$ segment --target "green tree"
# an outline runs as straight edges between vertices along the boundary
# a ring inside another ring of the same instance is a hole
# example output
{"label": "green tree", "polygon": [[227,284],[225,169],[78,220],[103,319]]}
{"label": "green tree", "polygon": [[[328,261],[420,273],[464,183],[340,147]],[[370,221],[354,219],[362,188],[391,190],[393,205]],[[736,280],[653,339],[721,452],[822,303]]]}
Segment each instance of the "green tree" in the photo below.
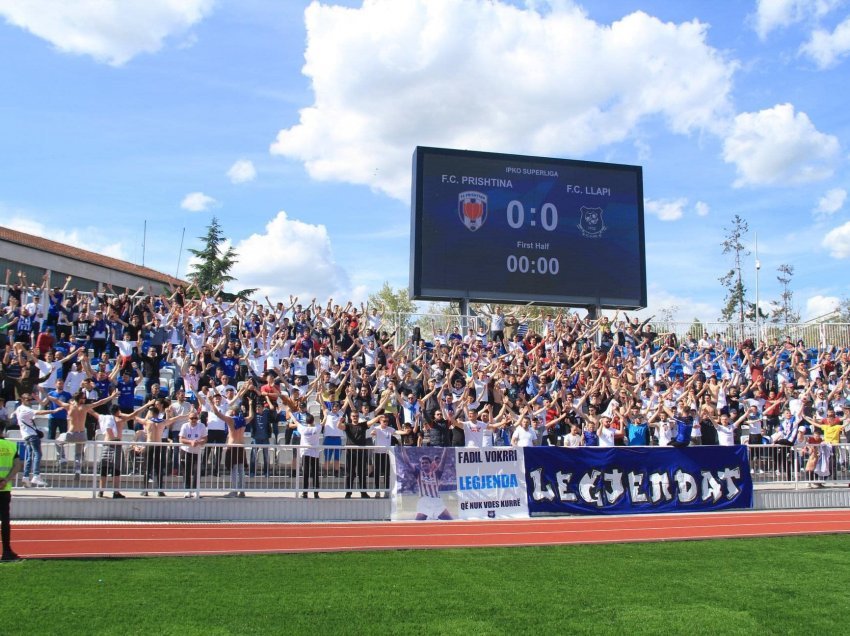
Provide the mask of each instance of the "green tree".
{"label": "green tree", "polygon": [[411,337],[413,327],[417,325],[415,315],[418,311],[418,307],[409,297],[408,288],[393,289],[386,280],[382,287],[376,292],[369,295],[368,300],[368,309],[376,308],[383,313],[385,326],[382,330],[396,331],[396,342],[402,342]]}
{"label": "green tree", "polygon": [[[720,283],[726,288],[726,295],[724,299],[724,306],[721,312],[721,319],[725,321],[732,321],[736,319],[743,324],[747,310],[746,288],[743,282],[742,271],[742,260],[751,253],[742,242],[749,230],[747,222],[737,214],[733,217],[730,227],[724,227],[725,236],[721,244],[723,255],[733,254],[733,266],[726,274],[719,278]],[[755,316],[754,310],[751,315]]]}
{"label": "green tree", "polygon": [[418,312],[418,307],[409,297],[409,293],[407,288],[403,288],[393,289],[386,280],[380,289],[376,292],[369,295],[368,302],[369,308],[376,307],[381,311],[395,313],[413,314]]}
{"label": "green tree", "polygon": [[782,292],[779,300],[772,303],[776,308],[771,314],[771,320],[775,323],[796,323],[800,322],[800,316],[799,312],[795,310],[793,302],[793,292],[790,286],[794,272],[794,267],[788,264],[782,264],[776,269],[779,273],[776,280],[782,285]]}
{"label": "green tree", "polygon": [[691,325],[688,330],[688,337],[693,339],[698,340],[702,337],[705,332],[704,326],[699,319],[695,317]]}
{"label": "green tree", "polygon": [[[755,321],[756,317],[756,303],[749,301],[745,301],[746,310],[744,315],[745,315],[746,320]],[[769,318],[770,314],[765,312],[760,306],[758,312],[759,319],[763,321]]]}
{"label": "green tree", "polygon": [[[188,248],[188,251],[199,261],[192,264],[192,270],[188,275],[189,280],[195,285],[200,292],[215,293],[222,289],[226,283],[237,280],[228,273],[237,262],[237,254],[232,246],[223,252],[223,245],[227,240],[215,215],[211,221],[204,236],[198,237],[203,243],[203,249]],[[233,295],[237,297],[246,297],[256,291],[256,289],[244,289]]]}

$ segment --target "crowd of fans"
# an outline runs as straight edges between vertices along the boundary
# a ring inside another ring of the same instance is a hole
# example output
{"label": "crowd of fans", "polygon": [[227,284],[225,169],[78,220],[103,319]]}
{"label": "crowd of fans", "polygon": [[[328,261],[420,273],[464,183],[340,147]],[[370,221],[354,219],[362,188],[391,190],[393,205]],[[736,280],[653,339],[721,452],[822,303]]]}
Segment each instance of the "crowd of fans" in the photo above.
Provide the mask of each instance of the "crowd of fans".
{"label": "crowd of fans", "polygon": [[[9,272],[0,315],[0,420],[19,428],[28,448],[23,484],[39,486],[40,434],[33,418],[48,416],[48,438],[63,436],[59,461],[66,462],[64,446],[79,446],[100,431],[102,440],[120,440],[125,427],[138,431],[138,440],[174,442],[182,454],[154,446],[140,450],[153,489],[162,494],[162,473],[183,471],[186,488],[193,488],[198,463],[215,474],[224,466],[230,473],[231,497],[244,496],[244,476],[269,475],[268,443],[300,445],[302,486],[318,497],[319,474],[345,474],[346,489],[366,495],[367,475],[380,492],[390,484],[388,456],[357,450],[366,446],[607,446],[770,445],[778,450],[763,467],[790,475],[792,448],[806,459],[805,469],[815,476],[837,475],[847,458],[836,446],[850,435],[850,352],[833,347],[810,349],[802,341],[731,341],[705,333],[682,341],[624,313],[592,319],[566,310],[546,316],[534,329],[517,310],[485,305],[474,319],[419,320],[416,339],[393,332],[380,307],[289,299],[285,302],[225,301],[189,286],[158,295],[144,290],[85,294],[67,288],[29,283],[22,274],[12,283]],[[120,458],[107,447],[100,458],[102,480],[121,477]],[[225,452],[203,450],[206,443],[224,443]],[[257,448],[246,454],[245,431]],[[78,447],[73,470],[80,471]]]}

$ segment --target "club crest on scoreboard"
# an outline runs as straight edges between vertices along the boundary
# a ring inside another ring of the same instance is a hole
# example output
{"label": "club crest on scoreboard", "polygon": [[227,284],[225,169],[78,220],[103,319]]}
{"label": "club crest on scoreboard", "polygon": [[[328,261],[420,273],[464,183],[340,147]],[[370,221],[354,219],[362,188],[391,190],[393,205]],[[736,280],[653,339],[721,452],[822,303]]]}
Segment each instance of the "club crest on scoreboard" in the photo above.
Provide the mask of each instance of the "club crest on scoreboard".
{"label": "club crest on scoreboard", "polygon": [[488,215],[487,196],[482,193],[474,191],[468,191],[459,193],[458,200],[458,211],[459,217],[464,226],[471,231],[476,231],[484,225]]}
{"label": "club crest on scoreboard", "polygon": [[600,238],[607,228],[604,223],[603,216],[603,209],[598,207],[593,208],[582,206],[580,210],[581,216],[579,223],[577,226],[584,236],[588,238]]}

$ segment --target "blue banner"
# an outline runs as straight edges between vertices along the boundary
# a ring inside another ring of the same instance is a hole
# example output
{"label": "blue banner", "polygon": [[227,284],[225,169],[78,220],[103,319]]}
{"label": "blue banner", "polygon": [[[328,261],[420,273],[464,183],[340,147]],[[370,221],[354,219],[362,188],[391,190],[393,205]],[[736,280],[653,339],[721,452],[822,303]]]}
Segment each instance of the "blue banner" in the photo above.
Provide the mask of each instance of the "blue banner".
{"label": "blue banner", "polygon": [[538,447],[524,447],[528,509],[531,516],[546,514],[621,514],[705,511],[752,508],[753,491],[746,446],[700,446],[681,449],[649,447],[580,448]]}

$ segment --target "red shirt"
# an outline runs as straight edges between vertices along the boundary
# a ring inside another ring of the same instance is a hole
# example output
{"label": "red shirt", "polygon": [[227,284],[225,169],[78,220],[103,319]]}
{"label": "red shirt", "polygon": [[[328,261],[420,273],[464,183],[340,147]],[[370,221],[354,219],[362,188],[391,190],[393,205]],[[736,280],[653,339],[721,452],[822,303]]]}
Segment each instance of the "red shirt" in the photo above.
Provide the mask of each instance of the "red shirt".
{"label": "red shirt", "polygon": [[51,334],[47,332],[41,332],[38,336],[36,340],[36,346],[40,351],[43,354],[50,350],[55,342],[55,337]]}

